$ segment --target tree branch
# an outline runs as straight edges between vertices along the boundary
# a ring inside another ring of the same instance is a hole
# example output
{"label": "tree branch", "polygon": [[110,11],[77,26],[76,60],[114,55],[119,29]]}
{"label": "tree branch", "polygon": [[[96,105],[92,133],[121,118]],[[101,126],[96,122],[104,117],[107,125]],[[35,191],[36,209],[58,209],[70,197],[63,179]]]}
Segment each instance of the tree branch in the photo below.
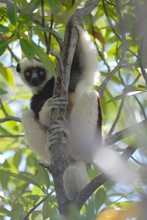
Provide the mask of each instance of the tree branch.
{"label": "tree branch", "polygon": [[83,205],[89,197],[93,194],[96,189],[97,189],[107,181],[110,178],[106,177],[106,175],[102,173],[103,174],[101,174],[93,179],[81,192],[76,199],[75,203],[79,209],[81,209]]}
{"label": "tree branch", "polygon": [[11,134],[3,134],[5,135],[0,135],[0,138],[24,138],[24,134],[15,135]]}
{"label": "tree branch", "polygon": [[[45,28],[45,18],[44,5],[44,0],[41,0],[41,6],[42,20],[42,27]],[[45,53],[49,54],[49,41],[48,36],[46,31],[44,31],[44,36],[47,50],[47,52]]]}
{"label": "tree branch", "polygon": [[101,1],[99,0],[88,0],[85,5],[84,7],[79,10],[78,14],[84,19],[88,16],[95,7],[99,5],[97,4]]}
{"label": "tree branch", "polygon": [[14,116],[10,116],[5,109],[5,108],[0,98],[0,106],[5,116],[4,118],[0,118],[0,123],[3,123],[7,121],[12,121],[21,122],[20,118]]}
{"label": "tree branch", "polygon": [[[84,7],[84,11],[81,11],[82,9],[75,13],[71,19],[70,20],[67,26],[65,31],[64,46],[62,52],[61,50],[61,54],[63,65],[63,72],[60,67],[59,69],[59,65],[58,63],[57,67],[58,76],[55,83],[53,96],[59,96],[63,97],[67,99],[68,95],[69,82],[72,62],[78,38],[78,34],[76,29],[74,25],[74,20],[75,22],[74,16],[78,15],[84,17],[85,18],[99,1],[88,1],[88,4]],[[69,214],[69,209],[70,203],[65,194],[64,188],[63,185],[63,174],[66,168],[67,168],[67,164],[64,153],[64,150],[68,149],[68,139],[63,140],[66,135],[64,131],[60,131],[58,135],[59,138],[58,138],[54,144],[50,146],[51,155],[52,161],[50,168],[54,181],[57,198],[59,211],[61,214],[65,215]],[[62,123],[66,123],[65,122],[64,118],[66,118],[66,109],[53,109],[52,113],[51,114],[51,124],[52,124],[58,119],[62,120]],[[90,6],[90,10],[88,9]]]}
{"label": "tree branch", "polygon": [[120,131],[115,133],[115,134],[108,136],[105,138],[105,144],[108,146],[114,144],[114,143],[123,139],[129,136],[138,134],[139,133],[144,129],[147,127],[147,119],[145,120],[144,120],[138,123],[131,126]]}
{"label": "tree branch", "polygon": [[35,209],[39,207],[37,206],[39,206],[49,198],[50,194],[49,194],[45,197],[39,202],[35,205],[34,206],[27,214],[23,219],[24,220],[28,220],[28,218],[30,215],[31,214],[32,214]]}
{"label": "tree branch", "polygon": [[109,74],[104,80],[98,89],[98,90],[100,97],[102,97],[105,89],[112,76],[120,69],[122,65],[120,61],[117,65]]}

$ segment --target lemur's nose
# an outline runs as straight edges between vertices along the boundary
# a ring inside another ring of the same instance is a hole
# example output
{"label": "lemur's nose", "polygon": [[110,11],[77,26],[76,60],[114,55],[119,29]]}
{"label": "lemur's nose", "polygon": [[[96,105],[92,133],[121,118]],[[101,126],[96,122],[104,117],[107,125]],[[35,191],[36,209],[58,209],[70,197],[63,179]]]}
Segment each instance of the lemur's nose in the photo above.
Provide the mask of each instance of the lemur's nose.
{"label": "lemur's nose", "polygon": [[31,82],[32,86],[36,86],[40,84],[40,82],[39,78],[35,77],[34,76],[31,80]]}

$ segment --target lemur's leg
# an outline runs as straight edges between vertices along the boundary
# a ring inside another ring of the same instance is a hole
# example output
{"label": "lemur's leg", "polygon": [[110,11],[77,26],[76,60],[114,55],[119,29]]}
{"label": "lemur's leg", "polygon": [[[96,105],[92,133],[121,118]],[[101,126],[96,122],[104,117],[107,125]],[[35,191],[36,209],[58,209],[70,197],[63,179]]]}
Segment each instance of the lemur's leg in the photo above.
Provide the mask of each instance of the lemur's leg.
{"label": "lemur's leg", "polygon": [[94,153],[99,145],[101,144],[101,121],[102,119],[100,106],[98,93],[97,92],[93,90],[89,90],[84,93],[81,96],[76,102],[72,110],[70,117],[70,131],[72,139],[71,154],[75,160],[81,160],[89,163],[93,161],[93,157]]}
{"label": "lemur's leg", "polygon": [[51,157],[49,151],[48,152],[48,153],[46,152],[45,147],[47,140],[46,130],[35,118],[34,114],[32,110],[28,110],[24,112],[23,111],[22,118],[22,122],[24,129],[27,140],[29,145],[37,155],[39,155],[41,159],[50,164],[51,160]]}
{"label": "lemur's leg", "polygon": [[70,117],[70,123],[71,145],[71,152],[70,152],[72,159],[76,162],[74,162],[66,169],[64,173],[63,180],[64,187],[67,197],[71,200],[75,199],[78,194],[89,182],[89,178],[87,172],[87,164],[93,162],[96,150],[101,143],[101,121],[102,119],[98,93],[94,90],[90,90],[86,92],[78,99],[73,108]]}

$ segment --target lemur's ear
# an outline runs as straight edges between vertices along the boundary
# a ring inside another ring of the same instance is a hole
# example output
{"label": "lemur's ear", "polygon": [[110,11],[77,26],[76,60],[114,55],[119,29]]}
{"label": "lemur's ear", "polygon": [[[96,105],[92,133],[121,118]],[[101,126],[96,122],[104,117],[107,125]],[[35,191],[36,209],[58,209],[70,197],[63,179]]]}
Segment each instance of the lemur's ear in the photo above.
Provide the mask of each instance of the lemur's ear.
{"label": "lemur's ear", "polygon": [[21,71],[20,64],[18,63],[16,67],[16,70],[19,74]]}

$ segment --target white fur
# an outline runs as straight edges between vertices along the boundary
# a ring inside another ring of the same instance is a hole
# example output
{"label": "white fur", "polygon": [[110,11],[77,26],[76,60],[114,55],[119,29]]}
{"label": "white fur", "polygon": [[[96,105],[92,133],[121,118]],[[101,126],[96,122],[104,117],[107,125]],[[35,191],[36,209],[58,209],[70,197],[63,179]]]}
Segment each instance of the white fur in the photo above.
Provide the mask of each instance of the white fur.
{"label": "white fur", "polygon": [[98,117],[98,94],[97,92],[93,90],[88,90],[90,91],[85,92],[77,101],[72,110],[70,117],[70,128],[72,140],[73,141],[72,145],[74,146],[71,150],[73,156],[88,162],[92,162],[92,157],[94,153],[95,149],[95,142],[96,132]]}
{"label": "white fur", "polygon": [[87,174],[87,168],[85,163],[81,161],[74,163],[67,168],[64,173],[63,178],[63,182],[65,191],[69,199],[71,200],[75,199],[78,194],[89,182],[89,178]]}
{"label": "white fur", "polygon": [[86,31],[84,31],[79,27],[78,26],[79,34],[78,49],[80,52],[80,58],[84,57],[84,73],[83,77],[78,84],[76,88],[76,90],[77,96],[81,95],[84,92],[93,87],[96,77],[98,73],[98,60],[96,48],[92,41],[91,41],[90,37]]}
{"label": "white fur", "polygon": [[48,99],[44,104],[39,114],[39,122],[44,126],[47,128],[50,126],[50,119],[52,106],[49,106],[48,103]]}
{"label": "white fur", "polygon": [[42,158],[42,160],[48,163],[49,165],[51,162],[51,156],[49,152],[50,151],[46,152],[45,145],[46,147],[47,140],[46,129],[35,119],[34,114],[32,110],[28,110],[24,112],[23,112],[21,120],[23,125],[26,137],[30,147],[31,147],[34,152]]}

